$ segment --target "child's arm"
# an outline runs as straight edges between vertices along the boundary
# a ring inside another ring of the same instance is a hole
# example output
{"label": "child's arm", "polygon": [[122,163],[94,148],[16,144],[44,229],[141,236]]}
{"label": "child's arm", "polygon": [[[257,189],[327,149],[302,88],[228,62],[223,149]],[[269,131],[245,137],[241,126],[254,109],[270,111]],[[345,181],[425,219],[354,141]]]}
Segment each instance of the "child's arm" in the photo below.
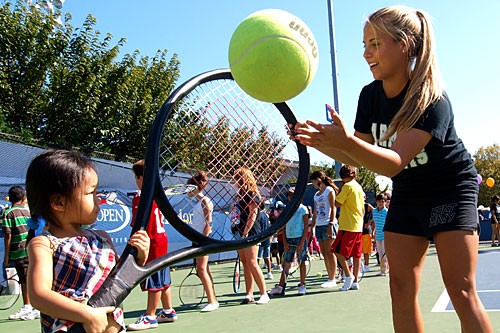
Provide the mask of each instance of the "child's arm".
{"label": "child's arm", "polygon": [[334,236],[333,227],[334,229],[334,223],[336,215],[336,203],[335,198],[334,191],[330,191],[328,195],[328,199],[330,206],[330,218],[327,230],[327,236],[331,238]]}
{"label": "child's arm", "polygon": [[211,200],[206,197],[204,197],[202,202],[202,206],[205,219],[205,224],[203,232],[204,235],[207,236],[211,233],[212,225],[212,215],[213,205],[211,201]]}
{"label": "child's arm", "polygon": [[129,238],[128,244],[135,247],[138,251],[135,257],[137,264],[141,266],[145,265],[147,261],[149,252],[150,244],[150,238],[145,230],[139,230]]}
{"label": "child's arm", "polygon": [[114,307],[93,308],[85,304],[70,299],[52,290],[53,276],[53,255],[50,242],[47,237],[42,236],[33,238],[29,243],[28,250],[30,261],[28,268],[28,293],[32,305],[43,313],[52,317],[82,323],[86,332],[103,332],[109,324],[107,314],[113,312]]}

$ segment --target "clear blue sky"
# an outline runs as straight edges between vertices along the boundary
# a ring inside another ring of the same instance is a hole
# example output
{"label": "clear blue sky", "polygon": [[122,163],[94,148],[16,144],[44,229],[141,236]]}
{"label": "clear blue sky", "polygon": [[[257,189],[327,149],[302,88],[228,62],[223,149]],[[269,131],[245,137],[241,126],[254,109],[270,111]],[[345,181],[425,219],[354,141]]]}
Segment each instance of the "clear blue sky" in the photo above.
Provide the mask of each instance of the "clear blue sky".
{"label": "clear blue sky", "polygon": [[[432,16],[437,40],[438,60],[454,109],[456,129],[472,155],[478,148],[500,142],[500,109],[497,101],[500,91],[498,60],[500,56],[500,44],[497,37],[500,32],[500,0],[457,1],[447,0],[394,1],[356,0],[336,0],[334,4],[334,14],[339,80],[340,114],[352,130],[358,97],[362,87],[373,80],[368,67],[363,58],[362,31],[364,20],[371,12],[381,7],[394,4],[403,4],[425,10]],[[242,19],[257,10],[271,8],[287,10],[306,22],[315,35],[320,51],[320,61],[318,71],[313,81],[307,89],[289,103],[300,120],[311,119],[324,122],[324,103],[333,103],[331,60],[327,4],[327,0],[219,0],[215,1],[199,0],[168,1],[162,0],[132,1],[128,0],[66,0],[62,10],[73,14],[72,25],[78,28],[88,13],[97,18],[97,30],[112,34],[116,43],[122,36],[128,40],[123,53],[130,53],[137,49],[144,55],[152,56],[159,49],[167,49],[171,55],[177,53],[181,62],[181,82],[197,74],[211,69],[228,67],[227,50],[232,33]],[[311,151],[312,162],[332,162],[329,158],[315,151]]]}

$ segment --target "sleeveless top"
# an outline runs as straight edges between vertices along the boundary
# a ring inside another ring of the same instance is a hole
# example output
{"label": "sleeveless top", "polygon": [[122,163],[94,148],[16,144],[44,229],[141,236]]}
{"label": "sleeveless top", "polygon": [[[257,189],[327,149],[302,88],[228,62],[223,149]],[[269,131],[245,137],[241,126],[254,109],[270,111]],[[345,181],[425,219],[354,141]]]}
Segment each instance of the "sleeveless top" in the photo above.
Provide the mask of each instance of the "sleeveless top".
{"label": "sleeveless top", "polygon": [[193,207],[192,214],[191,224],[192,228],[203,234],[204,229],[206,224],[206,219],[205,214],[203,208],[203,200],[205,197],[204,195],[203,197],[199,199]]}
{"label": "sleeveless top", "polygon": [[[79,236],[67,238],[57,238],[47,231],[41,234],[49,239],[53,253],[53,270],[54,278],[52,290],[64,296],[81,303],[86,303],[91,296],[98,290],[116,263],[116,255],[107,239],[97,234],[96,232],[89,230],[94,235]],[[74,322],[52,317],[41,313],[42,332],[46,333],[60,331],[68,331],[70,327],[74,325]],[[114,319],[125,329],[123,310],[118,307],[113,313]]]}

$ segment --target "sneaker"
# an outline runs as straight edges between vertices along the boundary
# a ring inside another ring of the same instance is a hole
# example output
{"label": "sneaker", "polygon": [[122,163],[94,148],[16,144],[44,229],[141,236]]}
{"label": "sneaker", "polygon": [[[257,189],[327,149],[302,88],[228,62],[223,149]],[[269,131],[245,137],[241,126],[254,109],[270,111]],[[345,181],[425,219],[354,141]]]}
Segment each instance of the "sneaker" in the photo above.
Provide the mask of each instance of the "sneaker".
{"label": "sneaker", "polygon": [[271,296],[283,296],[285,294],[284,289],[284,287],[277,284],[276,284],[274,288],[273,288],[267,293]]}
{"label": "sneaker", "polygon": [[266,275],[265,279],[268,280],[273,280],[273,276],[271,272],[268,272]]}
{"label": "sneaker", "polygon": [[270,299],[267,293],[263,293],[265,294],[261,295],[259,299],[259,300],[255,303],[259,305],[266,304],[270,301]]}
{"label": "sneaker", "polygon": [[213,302],[215,303],[209,303],[202,307],[201,312],[211,312],[217,310],[219,307],[219,303],[217,302]]}
{"label": "sneaker", "polygon": [[358,282],[353,282],[351,288],[351,290],[358,290],[360,289],[359,284]]}
{"label": "sneaker", "polygon": [[298,286],[298,295],[305,295],[306,293],[306,288],[305,284],[300,283]]}
{"label": "sneaker", "polygon": [[40,311],[36,309],[32,308],[30,312],[28,314],[22,315],[20,319],[23,320],[27,321],[28,320],[34,320],[40,318]]}
{"label": "sneaker", "polygon": [[9,316],[9,320],[20,320],[22,316],[25,316],[30,314],[33,309],[31,305],[23,305],[16,313]]}
{"label": "sneaker", "polygon": [[388,274],[380,272],[375,275],[377,276],[385,276]]}
{"label": "sneaker", "polygon": [[128,325],[127,329],[132,331],[136,331],[149,329],[158,327],[158,321],[156,317],[148,316],[146,315],[142,315],[135,323],[131,324]]}
{"label": "sneaker", "polygon": [[262,268],[263,270],[264,268],[264,270],[268,268],[266,264],[264,264]]}
{"label": "sneaker", "polygon": [[346,277],[344,283],[344,285],[338,290],[342,291],[346,291],[350,289],[352,289],[351,288],[353,284],[353,277]]}
{"label": "sneaker", "polygon": [[365,272],[365,273],[370,271],[370,267],[365,265],[363,268],[363,272]]}
{"label": "sneaker", "polygon": [[249,295],[247,295],[241,302],[240,304],[244,304],[242,305],[248,304],[256,302],[255,301],[253,297]]}
{"label": "sneaker", "polygon": [[177,320],[177,315],[174,309],[167,310],[163,309],[162,309],[156,318],[159,323],[169,322],[173,322]]}
{"label": "sneaker", "polygon": [[332,288],[336,286],[337,286],[337,282],[334,280],[328,280],[322,284],[321,285],[322,288]]}

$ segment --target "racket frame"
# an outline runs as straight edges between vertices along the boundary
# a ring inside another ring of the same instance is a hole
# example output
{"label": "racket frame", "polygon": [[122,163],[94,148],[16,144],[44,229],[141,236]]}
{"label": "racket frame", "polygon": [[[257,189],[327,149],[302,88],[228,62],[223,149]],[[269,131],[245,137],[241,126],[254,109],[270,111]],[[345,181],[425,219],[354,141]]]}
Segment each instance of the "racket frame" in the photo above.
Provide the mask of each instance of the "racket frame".
{"label": "racket frame", "polygon": [[[310,163],[306,147],[296,141],[299,160],[297,180],[295,186],[295,193],[290,202],[274,224],[259,234],[240,240],[223,241],[210,238],[193,229],[181,220],[165,195],[159,174],[159,147],[165,122],[173,111],[176,103],[187,95],[199,85],[209,81],[218,80],[233,80],[230,69],[218,69],[198,75],[187,81],[176,89],[167,99],[160,109],[154,121],[148,138],[142,191],[135,222],[132,228],[131,234],[143,228],[148,222],[153,200],[154,200],[171,225],[182,235],[192,241],[191,246],[170,252],[165,256],[153,260],[143,267],[136,264],[134,257],[136,249],[127,244],[119,261],[101,287],[90,299],[88,304],[95,307],[104,306],[119,306],[130,292],[145,278],[167,266],[207,254],[235,250],[255,245],[275,233],[285,225],[293,215],[300,204],[306,189],[308,179]],[[285,102],[274,104],[285,119],[286,123],[294,125],[297,121],[293,113]]]}

